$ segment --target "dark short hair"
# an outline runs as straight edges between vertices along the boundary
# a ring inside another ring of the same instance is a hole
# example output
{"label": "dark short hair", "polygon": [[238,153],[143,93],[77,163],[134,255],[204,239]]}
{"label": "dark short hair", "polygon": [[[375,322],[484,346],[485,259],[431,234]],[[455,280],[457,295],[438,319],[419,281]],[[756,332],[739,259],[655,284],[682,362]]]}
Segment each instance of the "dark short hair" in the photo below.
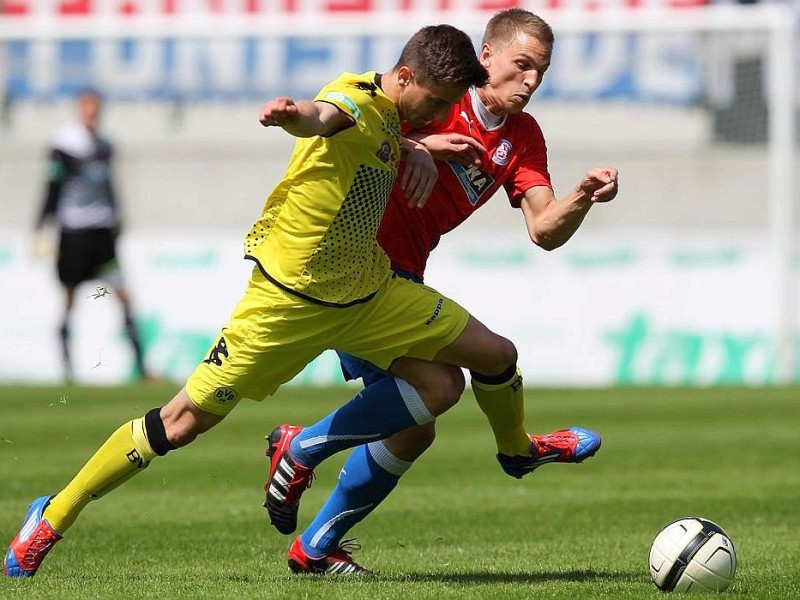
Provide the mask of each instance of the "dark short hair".
{"label": "dark short hair", "polygon": [[482,42],[494,46],[503,47],[509,44],[520,34],[525,34],[546,44],[552,49],[554,41],[554,35],[549,24],[540,17],[529,11],[519,8],[511,8],[497,12],[487,23]]}
{"label": "dark short hair", "polygon": [[470,37],[462,31],[450,25],[442,24],[422,28],[410,38],[404,47],[394,69],[396,70],[403,66],[409,66],[421,81],[432,84],[459,84],[465,86],[484,86],[488,81],[488,74],[480,63],[475,51],[475,47]]}

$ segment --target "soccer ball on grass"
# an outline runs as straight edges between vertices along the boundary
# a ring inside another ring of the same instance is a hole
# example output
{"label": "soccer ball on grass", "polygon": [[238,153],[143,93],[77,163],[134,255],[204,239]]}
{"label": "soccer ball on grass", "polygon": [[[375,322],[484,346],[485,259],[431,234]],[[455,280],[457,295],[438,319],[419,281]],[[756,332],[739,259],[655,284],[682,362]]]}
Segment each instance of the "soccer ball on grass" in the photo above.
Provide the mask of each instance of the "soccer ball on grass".
{"label": "soccer ball on grass", "polygon": [[650,574],[656,586],[661,590],[685,592],[694,591],[722,591],[729,586],[734,576],[736,567],[736,553],[732,542],[726,532],[714,522],[700,517],[688,517],[674,521],[663,528],[654,539],[649,554]]}

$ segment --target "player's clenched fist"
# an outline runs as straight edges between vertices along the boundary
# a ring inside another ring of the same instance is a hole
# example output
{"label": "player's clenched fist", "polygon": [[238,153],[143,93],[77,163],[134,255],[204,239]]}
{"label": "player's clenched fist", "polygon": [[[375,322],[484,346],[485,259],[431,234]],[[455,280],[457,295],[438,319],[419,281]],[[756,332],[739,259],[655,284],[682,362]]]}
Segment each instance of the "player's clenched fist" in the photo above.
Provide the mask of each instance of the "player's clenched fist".
{"label": "player's clenched fist", "polygon": [[273,126],[283,126],[296,120],[299,114],[298,108],[293,99],[288,97],[278,97],[262,105],[260,113],[259,120],[262,125],[266,127]]}
{"label": "player's clenched fist", "polygon": [[613,168],[595,168],[588,171],[584,176],[579,185],[582,191],[588,196],[590,196],[592,202],[607,202],[613,200],[616,196],[618,192],[618,170]]}

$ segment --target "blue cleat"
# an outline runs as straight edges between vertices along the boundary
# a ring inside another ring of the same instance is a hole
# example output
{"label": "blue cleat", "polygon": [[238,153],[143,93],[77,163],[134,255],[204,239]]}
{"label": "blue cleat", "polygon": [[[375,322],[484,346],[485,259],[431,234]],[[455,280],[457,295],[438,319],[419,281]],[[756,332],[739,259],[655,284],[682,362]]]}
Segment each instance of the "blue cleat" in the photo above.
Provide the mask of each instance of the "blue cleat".
{"label": "blue cleat", "polygon": [[544,464],[556,462],[573,463],[579,463],[595,454],[601,445],[601,438],[596,432],[580,427],[570,427],[572,428],[557,431],[553,433],[541,436],[530,435],[531,443],[531,456],[510,456],[502,454],[497,454],[497,459],[505,473],[518,479],[533,471]]}
{"label": "blue cleat", "polygon": [[30,577],[34,576],[45,557],[55,544],[63,537],[52,528],[47,520],[43,519],[43,513],[53,496],[42,496],[31,503],[20,531],[11,543],[4,558],[4,574],[9,577]]}

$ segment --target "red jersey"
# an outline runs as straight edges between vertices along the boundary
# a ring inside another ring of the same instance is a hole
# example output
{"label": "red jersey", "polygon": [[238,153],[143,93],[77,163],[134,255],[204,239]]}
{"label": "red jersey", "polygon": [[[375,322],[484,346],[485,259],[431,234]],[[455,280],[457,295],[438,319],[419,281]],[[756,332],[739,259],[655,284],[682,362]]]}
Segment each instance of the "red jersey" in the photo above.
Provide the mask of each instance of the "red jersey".
{"label": "red jersey", "polygon": [[393,267],[410,272],[422,279],[429,254],[437,246],[442,235],[455,228],[492,197],[502,184],[505,189],[512,207],[519,208],[525,192],[536,185],[552,187],[547,165],[547,149],[541,129],[535,119],[527,113],[509,115],[499,127],[486,131],[473,109],[472,97],[469,91],[452,110],[445,121],[430,124],[421,130],[430,133],[457,133],[474,137],[486,148],[487,154],[481,166],[466,167],[451,161],[437,161],[438,181],[424,208],[408,208],[406,196],[397,182],[393,187],[378,234],[379,243],[389,256]]}

